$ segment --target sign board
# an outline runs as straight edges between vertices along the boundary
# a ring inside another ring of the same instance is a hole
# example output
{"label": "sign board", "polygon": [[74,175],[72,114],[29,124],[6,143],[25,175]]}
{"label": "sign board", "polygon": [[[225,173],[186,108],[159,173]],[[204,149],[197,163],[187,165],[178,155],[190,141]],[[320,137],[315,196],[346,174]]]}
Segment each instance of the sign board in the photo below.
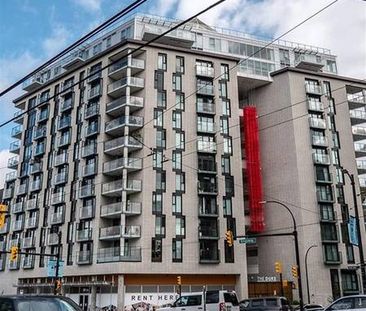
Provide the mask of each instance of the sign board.
{"label": "sign board", "polygon": [[349,240],[352,245],[358,246],[359,244],[358,238],[357,221],[355,217],[353,216],[349,216],[348,229],[349,236]]}
{"label": "sign board", "polygon": [[[49,260],[47,266],[47,277],[56,277],[56,260]],[[59,263],[59,270],[58,275],[59,277],[63,277],[64,269],[64,261],[60,260]]]}
{"label": "sign board", "polygon": [[257,276],[257,278],[256,282],[278,282],[278,278],[275,276]]}
{"label": "sign board", "polygon": [[248,237],[246,238],[240,238],[238,239],[240,244],[245,244],[252,245],[257,243],[257,242],[256,238],[252,237],[253,238]]}
{"label": "sign board", "polygon": [[125,293],[125,310],[138,310],[145,311],[150,310],[157,307],[166,305],[175,302],[180,296],[176,293]]}

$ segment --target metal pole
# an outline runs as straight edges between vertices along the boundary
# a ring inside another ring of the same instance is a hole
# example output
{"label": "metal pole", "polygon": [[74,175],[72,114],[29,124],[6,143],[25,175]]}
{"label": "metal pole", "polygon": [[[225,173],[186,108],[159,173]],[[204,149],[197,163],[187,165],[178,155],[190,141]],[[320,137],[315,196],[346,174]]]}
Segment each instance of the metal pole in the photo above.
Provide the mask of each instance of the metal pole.
{"label": "metal pole", "polygon": [[312,303],[310,301],[310,293],[309,286],[308,269],[307,261],[308,257],[308,254],[310,250],[311,249],[315,247],[317,247],[317,245],[311,245],[307,250],[305,256],[305,264],[306,280],[307,290],[308,304]]}
{"label": "metal pole", "polygon": [[281,297],[284,297],[284,293],[283,280],[283,276],[281,272],[279,275],[280,279],[281,291]]}
{"label": "metal pole", "polygon": [[292,218],[293,224],[293,229],[294,227],[293,233],[295,244],[295,250],[296,262],[298,269],[298,281],[299,293],[300,307],[300,311],[304,311],[303,296],[302,282],[301,275],[301,270],[300,259],[299,248],[298,237],[297,226],[295,218],[290,208],[283,203],[279,201],[273,200],[268,200],[261,203],[273,203],[278,204],[285,208],[290,214]]}
{"label": "metal pole", "polygon": [[59,268],[60,260],[61,238],[61,232],[58,232],[58,248],[56,258],[56,267],[55,276],[54,291],[54,295],[57,295],[57,285],[59,278]]}

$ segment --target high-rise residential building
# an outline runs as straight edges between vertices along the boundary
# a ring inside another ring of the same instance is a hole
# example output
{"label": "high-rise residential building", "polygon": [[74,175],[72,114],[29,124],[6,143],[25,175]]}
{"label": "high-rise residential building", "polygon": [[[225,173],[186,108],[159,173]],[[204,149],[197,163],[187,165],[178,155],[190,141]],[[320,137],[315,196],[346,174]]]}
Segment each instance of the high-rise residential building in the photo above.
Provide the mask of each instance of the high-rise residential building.
{"label": "high-rise residential building", "polygon": [[[365,121],[365,82],[338,76],[335,58],[329,50],[283,41],[264,48],[268,41],[238,32],[209,26],[196,20],[131,54],[137,48],[177,24],[177,20],[138,14],[123,21],[35,75],[23,84],[25,94],[14,100],[15,106],[27,114],[18,114],[12,135],[16,140],[10,147],[13,156],[7,166],[15,170],[7,175],[3,198],[10,211],[5,225],[0,231],[0,251],[17,244],[27,254],[12,262],[4,253],[0,258],[1,289],[6,293],[50,293],[53,289],[50,257],[31,254],[61,254],[63,291],[83,306],[127,305],[142,302],[161,305],[174,299],[178,288],[176,276],[181,276],[183,292],[200,291],[204,285],[208,289],[235,289],[240,297],[278,293],[279,283],[274,268],[275,261],[282,261],[286,295],[297,298],[297,280],[291,276],[291,266],[295,264],[293,243],[290,238],[258,238],[255,246],[236,243],[231,248],[225,240],[225,231],[230,230],[237,236],[264,231],[291,230],[290,216],[278,206],[265,205],[257,200],[279,200],[288,205],[295,215],[299,229],[301,268],[305,287],[304,257],[308,247],[317,244],[308,257],[311,300],[323,303],[342,294],[361,292],[358,251],[352,244],[348,232],[350,215],[354,215],[351,189],[341,170],[341,165],[356,175],[366,172],[364,161],[354,159],[366,155],[364,143],[352,141],[365,139],[366,129],[354,126]],[[258,117],[245,113],[247,106],[255,106]],[[259,129],[245,125],[259,123]],[[360,232],[365,237],[363,224]]]}

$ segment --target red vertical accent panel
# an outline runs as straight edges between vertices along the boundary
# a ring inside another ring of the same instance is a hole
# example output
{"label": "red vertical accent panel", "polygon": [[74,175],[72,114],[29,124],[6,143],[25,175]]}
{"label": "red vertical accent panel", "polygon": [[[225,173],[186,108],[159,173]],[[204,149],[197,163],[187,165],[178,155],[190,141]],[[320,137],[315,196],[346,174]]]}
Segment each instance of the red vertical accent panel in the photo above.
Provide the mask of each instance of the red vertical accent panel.
{"label": "red vertical accent panel", "polygon": [[257,108],[250,106],[244,108],[243,119],[243,133],[245,140],[244,144],[247,166],[247,175],[249,198],[250,222],[251,220],[250,231],[254,233],[259,233],[264,231],[264,205],[260,203],[263,200],[262,195],[262,181],[260,167],[260,151],[259,140],[258,123],[256,109]]}

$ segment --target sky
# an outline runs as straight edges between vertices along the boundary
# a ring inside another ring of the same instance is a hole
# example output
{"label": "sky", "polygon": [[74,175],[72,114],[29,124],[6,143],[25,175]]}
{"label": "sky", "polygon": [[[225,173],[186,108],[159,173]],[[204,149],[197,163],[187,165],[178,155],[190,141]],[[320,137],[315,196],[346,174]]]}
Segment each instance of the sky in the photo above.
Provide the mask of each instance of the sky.
{"label": "sky", "polygon": [[[0,90],[2,90],[63,49],[132,2],[133,0],[0,0]],[[326,10],[287,35],[283,39],[330,49],[337,57],[339,74],[362,79],[366,79],[366,0],[339,0]],[[280,35],[331,2],[332,0],[228,0],[199,17],[207,24],[273,38]],[[184,19],[194,14],[216,1],[214,0],[148,0],[135,11],[157,15]],[[14,123],[0,128],[0,187],[2,187],[8,158],[12,155],[7,151],[12,140],[10,133]],[[18,88],[0,98],[1,111],[0,124],[13,116],[15,110],[11,101],[23,92]]]}

